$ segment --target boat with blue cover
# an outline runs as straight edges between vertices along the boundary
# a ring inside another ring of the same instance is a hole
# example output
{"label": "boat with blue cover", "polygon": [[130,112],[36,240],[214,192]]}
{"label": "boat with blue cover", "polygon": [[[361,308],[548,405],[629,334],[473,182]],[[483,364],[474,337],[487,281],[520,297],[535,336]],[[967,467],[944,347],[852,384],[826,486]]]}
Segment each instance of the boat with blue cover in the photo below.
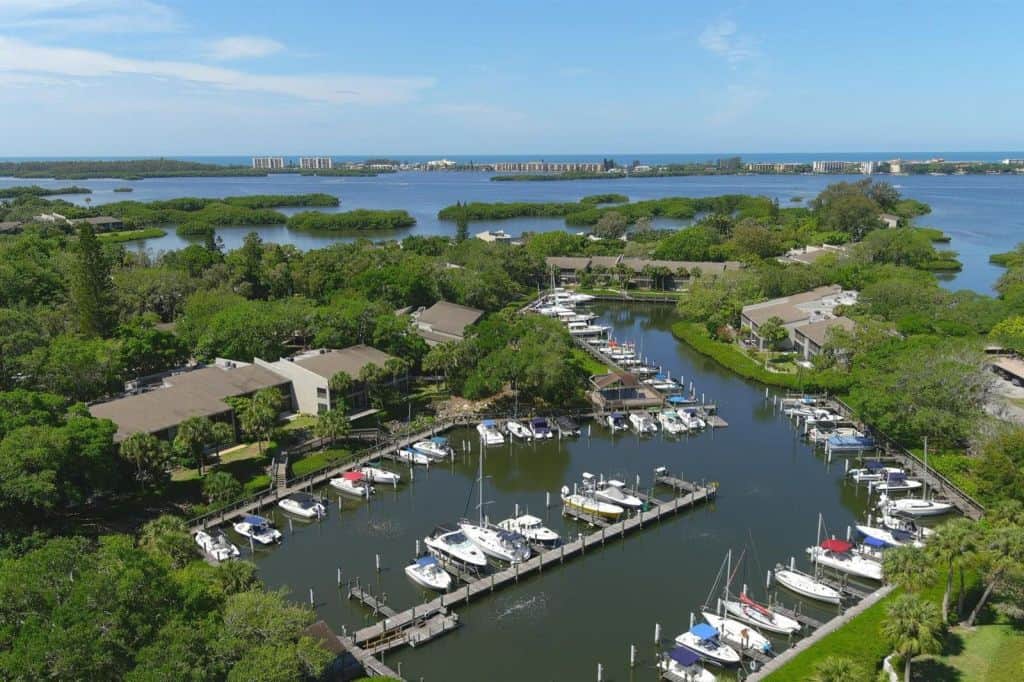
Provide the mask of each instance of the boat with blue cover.
{"label": "boat with blue cover", "polygon": [[435,557],[428,555],[417,559],[405,567],[405,573],[412,581],[426,588],[443,592],[448,590],[453,582],[449,573],[445,571]]}
{"label": "boat with blue cover", "polygon": [[675,682],[715,682],[716,678],[714,674],[702,667],[700,656],[685,647],[676,647],[670,651],[658,664],[659,669],[663,672],[666,678]]}
{"label": "boat with blue cover", "polygon": [[697,623],[688,631],[676,637],[675,642],[677,646],[684,648],[694,653],[703,659],[717,665],[726,666],[735,665],[740,662],[740,654],[730,646],[720,641],[719,633],[717,629],[706,623]]}

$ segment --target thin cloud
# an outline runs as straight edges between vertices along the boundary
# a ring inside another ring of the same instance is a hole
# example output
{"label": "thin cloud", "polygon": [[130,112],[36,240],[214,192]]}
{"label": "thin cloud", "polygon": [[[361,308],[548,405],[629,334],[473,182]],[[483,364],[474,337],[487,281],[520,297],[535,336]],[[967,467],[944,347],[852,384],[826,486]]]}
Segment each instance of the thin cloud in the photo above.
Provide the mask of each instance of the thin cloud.
{"label": "thin cloud", "polygon": [[706,27],[699,37],[698,42],[702,48],[727,60],[731,65],[759,56],[760,52],[754,41],[738,33],[737,25],[733,21],[723,20]]}
{"label": "thin cloud", "polygon": [[233,36],[220,39],[210,44],[206,52],[209,57],[222,61],[241,59],[259,58],[280,52],[284,50],[284,45],[278,41],[268,38],[256,36]]}
{"label": "thin cloud", "polygon": [[85,78],[108,78],[120,76],[137,76],[156,77],[230,90],[257,92],[335,104],[390,104],[407,102],[435,84],[435,79],[428,77],[385,77],[350,75],[266,75],[190,62],[166,61],[123,58],[99,51],[43,46],[15,39],[0,37],[0,73],[37,74]]}
{"label": "thin cloud", "polygon": [[178,31],[183,27],[176,11],[166,6],[147,0],[0,0],[0,28],[18,30],[36,30],[57,33],[158,33]]}
{"label": "thin cloud", "polygon": [[718,106],[709,108],[708,123],[717,126],[725,126],[736,122],[751,113],[766,97],[766,93],[758,87],[731,85],[726,88]]}

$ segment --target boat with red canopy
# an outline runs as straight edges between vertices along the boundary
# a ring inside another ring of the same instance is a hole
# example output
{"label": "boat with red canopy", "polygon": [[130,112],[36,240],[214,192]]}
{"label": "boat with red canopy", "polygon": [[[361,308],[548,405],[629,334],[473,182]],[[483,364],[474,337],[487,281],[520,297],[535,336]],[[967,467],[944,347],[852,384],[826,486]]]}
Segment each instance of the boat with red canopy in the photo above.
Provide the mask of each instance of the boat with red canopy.
{"label": "boat with red canopy", "polygon": [[349,471],[343,473],[341,477],[331,479],[329,483],[331,487],[344,494],[362,498],[367,498],[375,492],[374,486],[370,485],[364,474],[358,471]]}

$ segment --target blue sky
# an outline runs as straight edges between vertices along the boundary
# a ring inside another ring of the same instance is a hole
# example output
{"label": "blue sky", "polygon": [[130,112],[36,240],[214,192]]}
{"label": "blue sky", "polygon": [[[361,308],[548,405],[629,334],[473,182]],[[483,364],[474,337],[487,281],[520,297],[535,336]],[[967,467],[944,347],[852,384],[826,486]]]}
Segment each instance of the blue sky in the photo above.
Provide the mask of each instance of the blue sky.
{"label": "blue sky", "polygon": [[994,150],[1024,149],[1021,37],[1024,2],[703,3],[661,2],[331,2],[60,0],[0,0],[0,156],[34,155],[335,154],[466,154]]}

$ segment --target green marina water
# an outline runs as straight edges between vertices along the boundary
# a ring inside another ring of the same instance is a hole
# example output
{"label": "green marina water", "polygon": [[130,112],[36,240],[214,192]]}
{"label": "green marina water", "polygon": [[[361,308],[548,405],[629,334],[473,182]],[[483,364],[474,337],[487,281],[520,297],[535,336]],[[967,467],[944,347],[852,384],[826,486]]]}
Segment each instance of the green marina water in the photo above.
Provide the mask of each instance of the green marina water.
{"label": "green marina water", "polygon": [[[689,626],[690,617],[706,600],[727,549],[734,550],[735,592],[746,582],[754,596],[765,598],[766,571],[794,556],[798,567],[809,569],[804,549],[814,543],[819,511],[833,534],[845,537],[846,527],[865,514],[867,491],[843,483],[843,460],[828,462],[799,439],[791,423],[764,400],[764,387],[737,378],[674,340],[670,306],[618,304],[595,307],[603,323],[612,325],[619,340],[635,340],[645,356],[684,379],[717,406],[730,427],[676,440],[659,435],[642,439],[631,433],[612,435],[598,424],[584,424],[581,438],[535,444],[514,443],[486,449],[485,511],[493,522],[511,516],[516,504],[543,518],[564,537],[592,529],[561,516],[557,490],[578,480],[584,471],[633,482],[639,473],[643,488],[650,485],[654,467],[664,466],[690,480],[717,481],[721,487],[716,502],[675,516],[559,566],[456,608],[463,627],[428,644],[387,654],[384,661],[411,680],[444,681],[594,680],[601,662],[605,680],[654,680],[654,627],[659,622],[666,643]],[[287,587],[296,601],[307,601],[312,587],[318,615],[339,632],[373,623],[373,616],[336,586],[338,567],[345,581],[357,579],[399,611],[434,597],[410,582],[402,571],[421,539],[438,525],[476,516],[476,480],[480,445],[475,429],[459,429],[447,434],[459,452],[454,461],[415,470],[415,482],[408,483],[408,468],[398,467],[405,480],[396,490],[381,486],[370,504],[346,499],[339,515],[335,493],[326,519],[318,523],[293,522],[294,533],[282,513],[272,514],[287,536],[281,546],[256,553],[260,573],[270,588]],[[833,612],[805,602],[803,612],[822,621]],[[637,668],[629,670],[629,645],[638,647]],[[778,597],[792,608],[799,600],[779,588]],[[552,509],[544,509],[546,492],[551,492]],[[375,555],[381,556],[382,572],[375,572]],[[777,650],[787,646],[786,639],[775,639]]]}

